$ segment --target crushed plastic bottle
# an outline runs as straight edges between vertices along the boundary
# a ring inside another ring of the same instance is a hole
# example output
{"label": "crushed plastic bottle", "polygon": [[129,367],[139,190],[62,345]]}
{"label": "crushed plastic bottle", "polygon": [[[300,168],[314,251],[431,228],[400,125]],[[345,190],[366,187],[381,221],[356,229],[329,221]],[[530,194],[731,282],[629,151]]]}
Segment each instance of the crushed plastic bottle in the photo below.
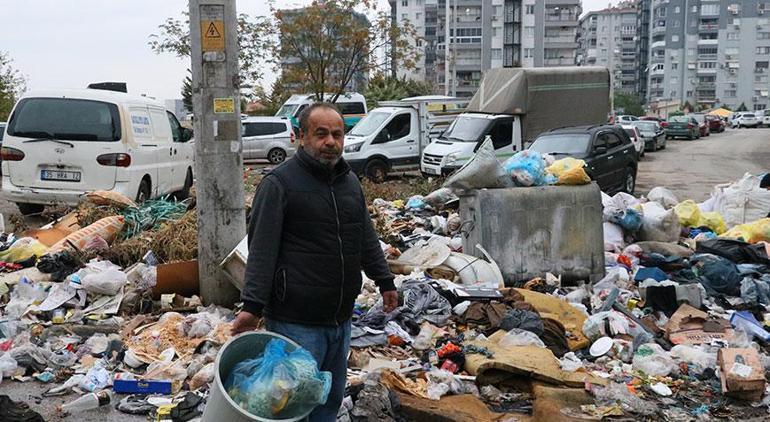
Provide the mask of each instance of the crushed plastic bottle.
{"label": "crushed plastic bottle", "polygon": [[69,413],[73,413],[97,408],[103,406],[110,405],[114,400],[113,393],[109,390],[102,390],[100,391],[86,394],[71,402],[61,406],[61,410]]}

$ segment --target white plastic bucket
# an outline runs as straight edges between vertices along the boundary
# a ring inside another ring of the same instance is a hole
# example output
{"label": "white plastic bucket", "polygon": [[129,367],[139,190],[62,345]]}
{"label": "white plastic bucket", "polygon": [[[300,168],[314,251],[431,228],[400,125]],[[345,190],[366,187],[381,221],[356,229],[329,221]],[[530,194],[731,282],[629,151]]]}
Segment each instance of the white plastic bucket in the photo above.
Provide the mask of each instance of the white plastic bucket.
{"label": "white plastic bucket", "polygon": [[301,415],[287,419],[270,419],[258,417],[244,410],[230,398],[224,387],[224,383],[233,367],[241,361],[258,357],[264,350],[270,340],[276,338],[282,339],[288,343],[286,350],[290,352],[301,346],[287,337],[275,333],[264,331],[257,331],[244,333],[231,339],[222,347],[217,356],[215,363],[217,370],[211,386],[209,398],[201,420],[203,422],[249,422],[253,421],[268,422],[276,421],[289,422],[302,420],[309,415],[312,409]]}

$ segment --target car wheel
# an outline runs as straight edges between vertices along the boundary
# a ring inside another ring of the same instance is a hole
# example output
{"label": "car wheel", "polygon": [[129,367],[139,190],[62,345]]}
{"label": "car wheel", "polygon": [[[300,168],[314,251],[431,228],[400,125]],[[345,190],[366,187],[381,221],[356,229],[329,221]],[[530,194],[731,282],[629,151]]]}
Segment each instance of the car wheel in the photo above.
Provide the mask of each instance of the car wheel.
{"label": "car wheel", "polygon": [[635,189],[635,176],[633,168],[629,167],[626,169],[626,173],[624,179],[622,191],[629,194],[633,194]]}
{"label": "car wheel", "polygon": [[184,185],[182,189],[174,193],[174,197],[179,201],[186,199],[190,196],[190,190],[192,186],[193,182],[192,170],[188,169]]}
{"label": "car wheel", "polygon": [[149,199],[151,195],[151,187],[149,182],[147,179],[143,179],[140,183],[137,193],[136,200],[137,203],[142,203]]}
{"label": "car wheel", "polygon": [[39,214],[43,212],[46,206],[40,204],[20,203],[16,203],[19,209],[21,214],[26,216],[35,214]]}
{"label": "car wheel", "polygon": [[367,162],[364,168],[363,174],[369,179],[374,182],[379,183],[385,181],[388,172],[388,168],[387,164],[383,161],[379,159],[374,159]]}
{"label": "car wheel", "polygon": [[268,153],[268,160],[273,164],[279,164],[283,162],[286,158],[286,152],[283,150],[279,148],[273,148],[275,149],[271,149]]}

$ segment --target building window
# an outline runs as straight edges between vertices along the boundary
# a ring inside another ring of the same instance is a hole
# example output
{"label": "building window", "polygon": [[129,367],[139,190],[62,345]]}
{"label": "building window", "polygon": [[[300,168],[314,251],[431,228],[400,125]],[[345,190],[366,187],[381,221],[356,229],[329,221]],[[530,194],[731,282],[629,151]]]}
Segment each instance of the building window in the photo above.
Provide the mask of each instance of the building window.
{"label": "building window", "polygon": [[420,21],[422,17],[422,13],[419,12],[415,14],[415,20]]}
{"label": "building window", "polygon": [[734,25],[739,26],[740,24],[740,18],[736,18],[730,17],[728,19],[728,24],[730,25]]}
{"label": "building window", "polygon": [[717,67],[717,63],[715,62],[699,62],[699,69],[714,69]]}
{"label": "building window", "polygon": [[601,50],[602,54],[607,54],[607,49],[603,49]]}
{"label": "building window", "polygon": [[757,32],[757,39],[770,39],[770,32]]}
{"label": "building window", "polygon": [[676,97],[677,93],[677,91],[673,90],[670,93],[670,97],[672,98]]}
{"label": "building window", "polygon": [[535,7],[534,5],[526,5],[525,8],[525,14],[530,15],[534,15],[534,11]]}
{"label": "building window", "polygon": [[698,7],[699,6],[696,5],[692,6],[692,10],[691,8],[692,13],[697,13],[698,9]]}
{"label": "building window", "polygon": [[676,76],[671,76],[670,79],[670,85],[676,85],[678,82],[678,77]]}
{"label": "building window", "polygon": [[696,51],[698,51],[694,48],[689,48],[687,51],[688,56],[692,56],[696,55]]}
{"label": "building window", "polygon": [[674,9],[674,13],[678,14],[678,12],[679,14],[681,10],[679,6],[675,6]]}
{"label": "building window", "polygon": [[673,70],[677,70],[678,68],[678,63],[672,63],[671,65],[671,69]]}
{"label": "building window", "polygon": [[770,47],[766,46],[759,46],[761,47],[756,47],[756,51],[755,49],[756,54],[765,55],[770,54]]}
{"label": "building window", "polygon": [[693,97],[693,91],[686,91],[686,97]]}
{"label": "building window", "polygon": [[678,35],[674,35],[671,37],[671,41],[673,42],[677,42],[679,41],[679,37]]}
{"label": "building window", "polygon": [[728,32],[727,35],[727,40],[740,40],[740,33],[738,32]]}
{"label": "building window", "polygon": [[525,48],[524,51],[524,58],[533,58],[533,48]]}
{"label": "building window", "polygon": [[737,93],[737,90],[725,90],[724,92],[724,96],[727,97],[736,97]]}
{"label": "building window", "polygon": [[402,20],[404,20],[404,21],[408,20],[408,14],[404,13],[403,15],[402,13]]}
{"label": "building window", "polygon": [[494,59],[501,59],[502,57],[502,49],[497,48],[491,50],[491,58]]}
{"label": "building window", "polygon": [[408,7],[408,0],[402,0],[401,4],[402,4],[403,7]]}
{"label": "building window", "polygon": [[532,26],[526,26],[525,29],[525,37],[530,38],[534,38],[534,27]]}
{"label": "building window", "polygon": [[719,15],[720,11],[720,6],[717,2],[717,4],[703,4],[701,7],[701,16],[714,16]]}
{"label": "building window", "polygon": [[754,111],[761,111],[766,109],[767,105],[765,104],[754,104]]}

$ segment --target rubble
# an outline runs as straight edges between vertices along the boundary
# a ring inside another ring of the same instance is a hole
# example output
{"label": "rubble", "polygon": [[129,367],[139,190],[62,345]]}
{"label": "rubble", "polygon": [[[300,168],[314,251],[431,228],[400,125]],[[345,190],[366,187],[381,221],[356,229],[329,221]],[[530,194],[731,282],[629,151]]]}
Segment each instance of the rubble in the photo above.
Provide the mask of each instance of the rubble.
{"label": "rubble", "polygon": [[[748,176],[734,184],[717,188],[711,200],[701,203],[678,199],[665,188],[654,188],[646,199],[623,194],[602,197],[605,273],[595,280],[565,281],[558,271],[511,284],[487,250],[464,251],[462,237],[467,224],[460,219],[458,196],[445,187],[427,195],[373,200],[369,208],[398,288],[400,307],[386,314],[374,283],[366,278],[354,310],[347,394],[339,420],[563,420],[619,417],[652,419],[767,418],[770,408],[766,376],[770,363],[770,236],[767,219],[758,212],[763,202]],[[77,210],[38,230],[4,234],[0,250],[4,270],[0,277],[0,383],[39,383],[44,396],[67,395],[67,403],[105,391],[118,412],[164,417],[174,414],[200,415],[216,373],[215,357],[229,338],[234,309],[202,306],[198,293],[196,216],[193,202],[176,203],[165,198],[143,206],[104,192],[92,194]],[[522,155],[507,164],[508,179],[518,186],[584,183],[581,163]],[[241,284],[248,251],[242,245],[223,262],[236,285]],[[500,183],[498,169],[488,166],[477,181],[455,179],[455,186],[476,187],[478,183]],[[34,419],[36,413],[6,398],[10,410]],[[748,207],[749,220],[739,217],[739,207]]]}

